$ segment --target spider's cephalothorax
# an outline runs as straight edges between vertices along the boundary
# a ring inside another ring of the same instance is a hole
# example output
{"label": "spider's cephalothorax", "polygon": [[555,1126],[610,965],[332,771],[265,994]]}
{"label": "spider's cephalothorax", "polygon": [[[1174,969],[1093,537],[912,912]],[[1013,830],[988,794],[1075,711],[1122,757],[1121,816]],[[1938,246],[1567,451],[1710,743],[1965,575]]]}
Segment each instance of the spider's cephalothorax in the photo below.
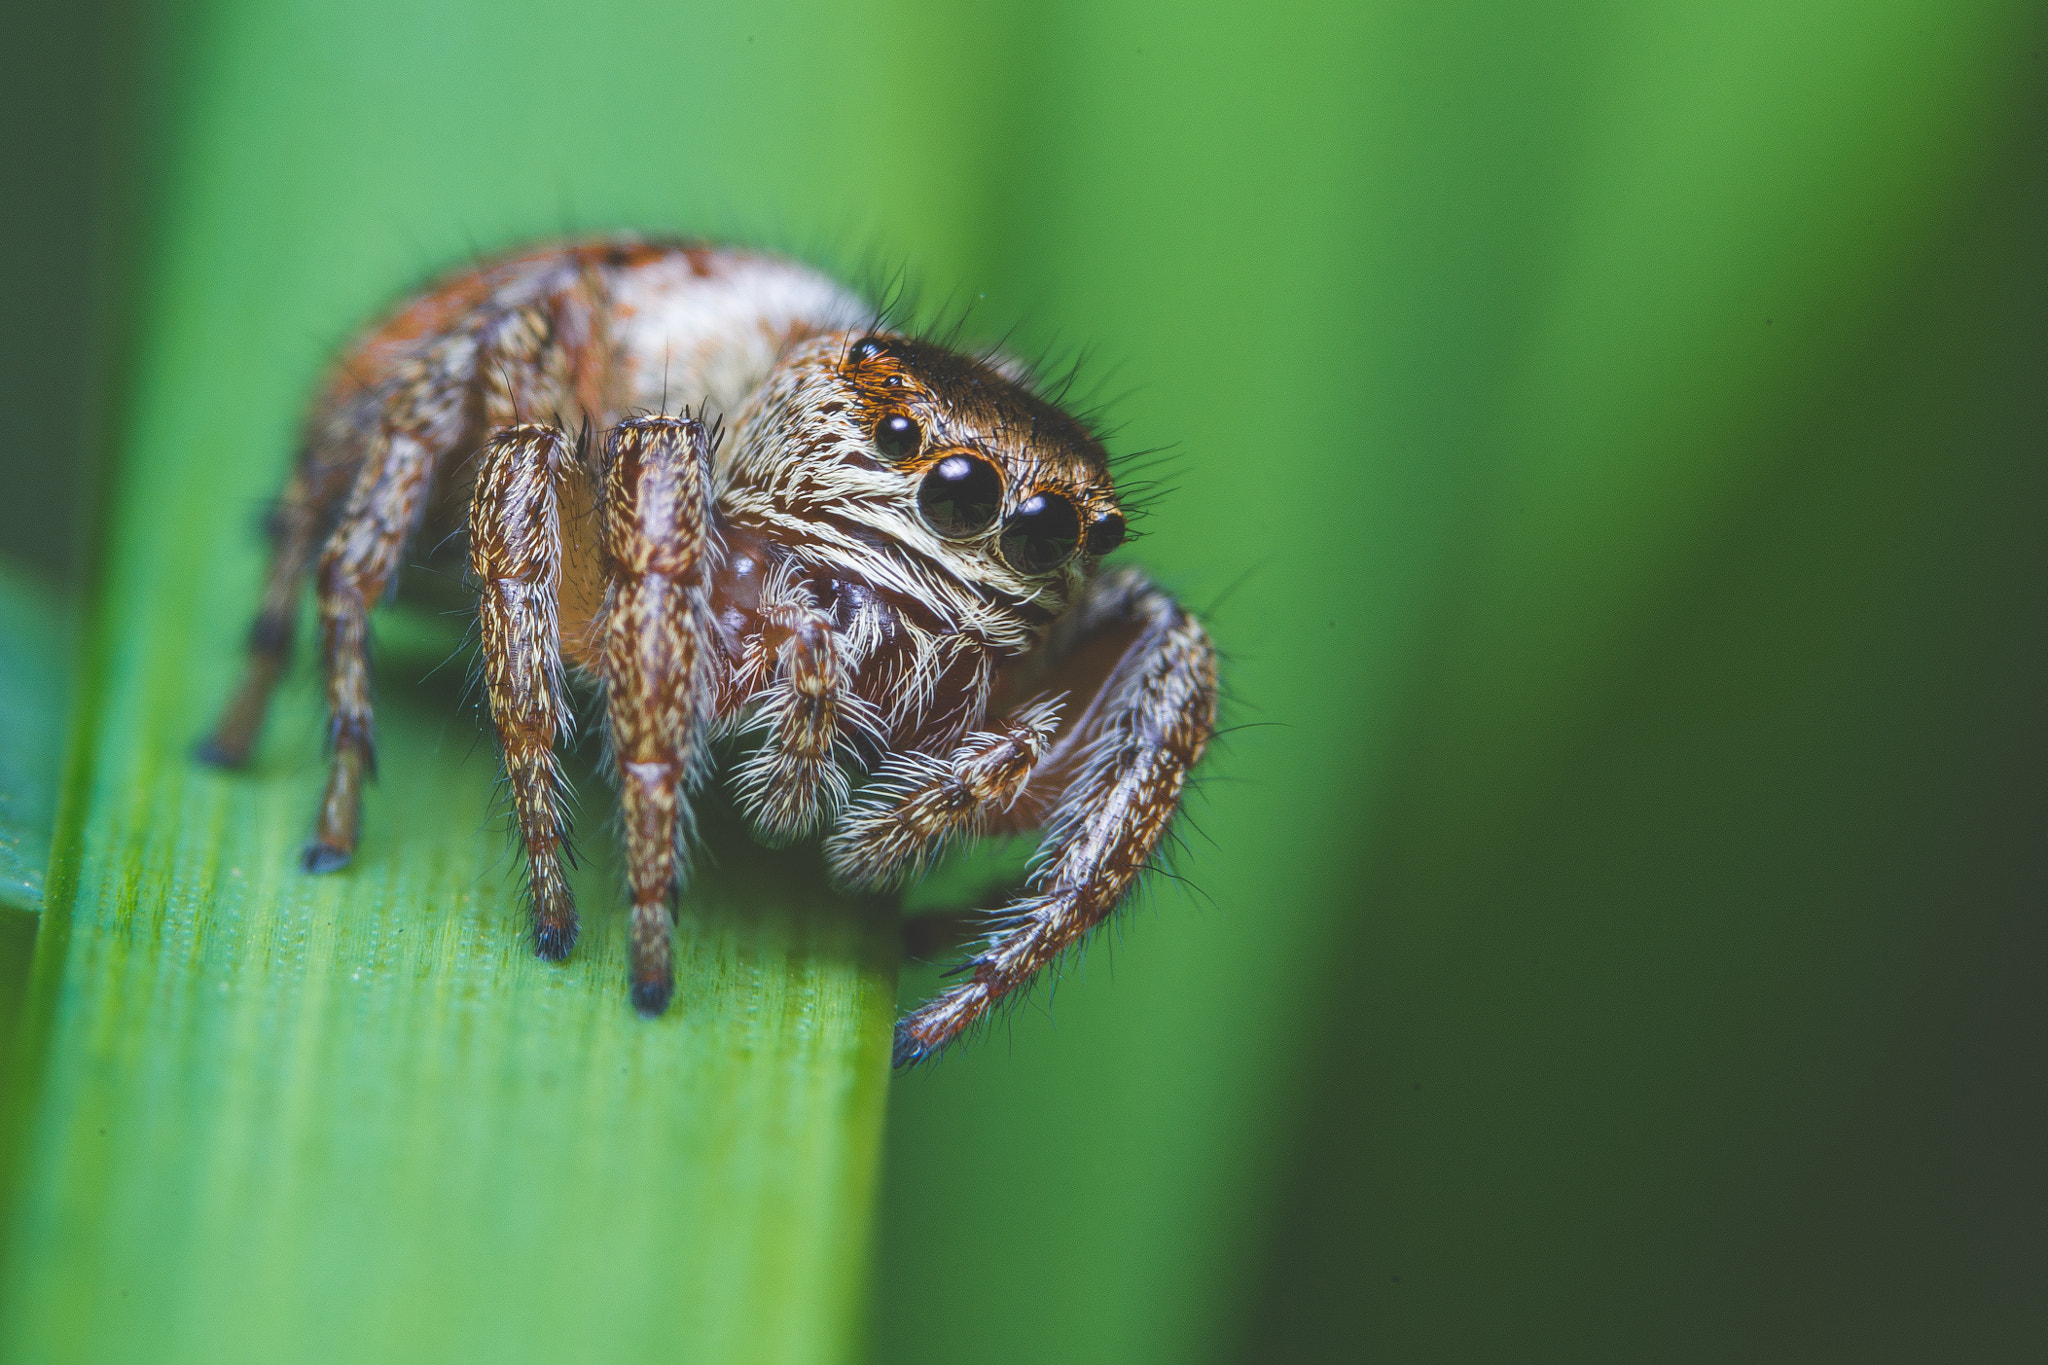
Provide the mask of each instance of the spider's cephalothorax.
{"label": "spider's cephalothorax", "polygon": [[394,583],[406,543],[425,523],[466,520],[487,691],[529,869],[535,950],[559,960],[576,940],[577,916],[562,867],[567,829],[555,749],[569,737],[568,664],[602,689],[609,766],[619,792],[630,890],[632,1000],[644,1014],[660,1014],[672,995],[671,922],[692,787],[707,776],[712,742],[731,735],[740,754],[727,777],[759,835],[774,842],[822,832],[832,873],[850,887],[886,886],[920,869],[956,837],[1043,828],[1046,844],[1016,898],[980,921],[987,937],[955,986],[898,1024],[898,1063],[932,1055],[1111,913],[1157,848],[1215,723],[1215,654],[1199,623],[1133,569],[1102,569],[1125,527],[1103,449],[1081,423],[1033,392],[1016,368],[881,328],[862,300],[812,270],[761,254],[621,238],[549,248],[497,261],[443,282],[396,313],[350,351],[315,409],[304,450],[272,520],[274,555],[242,685],[201,753],[228,767],[247,762],[285,658],[302,578],[317,572],[333,762],[304,868],[319,873],[344,866],[356,845],[362,788],[373,769],[367,614]]}

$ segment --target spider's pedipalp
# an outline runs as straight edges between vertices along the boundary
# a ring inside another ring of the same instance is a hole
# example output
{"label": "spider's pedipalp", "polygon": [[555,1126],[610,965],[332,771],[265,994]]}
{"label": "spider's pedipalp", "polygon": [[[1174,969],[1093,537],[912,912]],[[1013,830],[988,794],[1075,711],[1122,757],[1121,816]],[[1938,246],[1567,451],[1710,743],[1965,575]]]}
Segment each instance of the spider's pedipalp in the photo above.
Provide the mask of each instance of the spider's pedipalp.
{"label": "spider's pedipalp", "polygon": [[614,428],[607,440],[601,525],[611,581],[596,635],[610,748],[618,781],[632,901],[630,963],[632,1002],[644,1016],[664,1013],[673,992],[671,900],[680,876],[680,845],[689,828],[688,797],[702,769],[715,689],[710,582],[717,546],[712,519],[711,443],[703,425],[691,417],[636,418]]}
{"label": "spider's pedipalp", "polygon": [[481,456],[469,517],[470,571],[478,586],[478,625],[484,680],[528,868],[534,946],[539,957],[564,959],[577,939],[578,917],[562,864],[568,830],[563,802],[564,784],[555,753],[556,740],[566,737],[571,715],[565,692],[558,610],[562,555],[558,488],[574,469],[570,444],[558,429],[526,424],[496,431]]}
{"label": "spider's pedipalp", "polygon": [[775,674],[756,702],[758,709],[748,728],[765,732],[765,739],[733,773],[733,785],[759,836],[778,845],[800,837],[837,815],[847,802],[851,784],[841,763],[851,760],[850,742],[857,735],[879,742],[883,726],[873,706],[851,689],[859,644],[836,627],[833,617],[790,586],[782,600],[762,603],[763,644],[775,660]]}
{"label": "spider's pedipalp", "polygon": [[1198,621],[1133,570],[1121,570],[1094,580],[1077,603],[1065,639],[1052,642],[1079,653],[1092,639],[1135,627],[1136,635],[1104,682],[1081,725],[1047,756],[1047,767],[1073,767],[1051,813],[1043,849],[1026,894],[994,918],[1003,928],[964,968],[970,978],[899,1020],[893,1056],[896,1066],[912,1065],[938,1052],[1112,913],[1161,842],[1178,807],[1189,769],[1199,760],[1215,724],[1216,653]]}
{"label": "spider's pedipalp", "polygon": [[849,887],[866,889],[891,885],[933,861],[954,839],[984,832],[991,819],[1015,803],[1053,739],[1063,705],[1059,700],[1028,705],[996,728],[970,734],[944,759],[914,753],[890,758],[878,773],[875,795],[849,814],[827,844],[828,863],[835,878]]}

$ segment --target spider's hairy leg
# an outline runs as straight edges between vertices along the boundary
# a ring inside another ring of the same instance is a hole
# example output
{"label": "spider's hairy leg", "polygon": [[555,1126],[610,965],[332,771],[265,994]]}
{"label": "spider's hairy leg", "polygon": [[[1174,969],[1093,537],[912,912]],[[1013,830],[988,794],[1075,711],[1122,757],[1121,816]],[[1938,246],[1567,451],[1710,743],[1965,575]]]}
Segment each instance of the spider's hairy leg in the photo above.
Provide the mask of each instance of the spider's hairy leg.
{"label": "spider's hairy leg", "polygon": [[891,885],[935,859],[953,839],[983,833],[992,818],[1008,810],[1022,792],[1052,742],[1063,706],[1058,699],[1024,706],[994,729],[971,733],[944,759],[915,753],[890,758],[878,773],[873,796],[849,814],[826,846],[831,875],[850,888],[870,888]]}
{"label": "spider's hairy leg", "polygon": [[272,546],[262,599],[247,639],[248,660],[241,681],[212,732],[198,745],[197,756],[203,761],[223,768],[242,768],[249,762],[274,690],[288,662],[304,578],[313,561],[321,529],[333,517],[356,476],[361,461],[360,444],[341,423],[332,423],[321,438],[311,440],[265,523]]}
{"label": "spider's hairy leg", "polygon": [[782,843],[809,833],[819,822],[837,813],[847,797],[847,780],[837,761],[849,728],[873,732],[879,727],[867,703],[849,689],[853,669],[831,615],[791,587],[776,601],[763,603],[764,642],[775,651],[776,674],[762,697],[752,728],[765,729],[767,738],[731,778],[759,835],[770,843]]}
{"label": "spider's hairy leg", "polygon": [[[483,404],[491,428],[517,423],[519,407],[544,407],[605,358],[603,347],[586,344],[592,331],[590,302],[572,286],[549,303],[492,315],[475,329],[456,328],[418,355],[395,364],[375,353],[381,344],[375,333],[343,361],[314,414],[299,461],[267,521],[272,550],[261,606],[249,636],[249,661],[241,683],[196,756],[219,767],[242,767],[250,760],[272,693],[286,666],[303,579],[321,553],[324,536],[328,553],[366,517],[387,521],[418,516],[406,487],[419,462],[400,456],[398,478],[378,484],[373,475],[385,467],[395,431],[427,446],[423,484],[432,486],[434,464],[459,437],[466,399],[480,366],[487,377]],[[309,848],[307,866],[323,871],[347,862],[349,820],[337,817],[324,832],[344,832],[344,842]],[[360,786],[362,754],[346,759]],[[323,610],[323,633],[332,645],[331,621]]]}
{"label": "spider's hairy leg", "polygon": [[713,704],[714,624],[710,606],[711,573],[717,553],[711,520],[711,444],[703,425],[687,416],[634,418],[609,433],[603,499],[603,531],[611,581],[597,635],[610,746],[619,788],[631,893],[630,970],[633,1005],[646,1017],[664,1012],[673,992],[671,901],[679,876],[679,845],[687,831],[689,791],[704,762],[704,742]]}
{"label": "spider's hairy leg", "polygon": [[903,1018],[897,1026],[894,1059],[899,1066],[917,1063],[942,1048],[1110,915],[1155,852],[1180,802],[1187,776],[1213,733],[1216,701],[1216,657],[1207,635],[1193,617],[1135,572],[1126,570],[1097,579],[1073,613],[1083,632],[1094,633],[1137,627],[1137,634],[1114,668],[1073,739],[1080,747],[1073,772],[1053,807],[1040,860],[1023,895],[996,918],[1000,928],[962,969],[969,978]]}
{"label": "spider's hairy leg", "polygon": [[460,437],[469,370],[441,351],[454,349],[452,342],[411,365],[398,384],[336,528],[324,548],[319,567],[317,594],[323,637],[330,722],[331,766],[313,837],[302,853],[301,867],[314,874],[338,870],[351,859],[359,837],[362,788],[375,771],[368,614],[393,585],[403,547],[423,516],[440,460]]}
{"label": "spider's hairy leg", "polygon": [[569,443],[558,429],[540,425],[518,425],[496,431],[482,453],[469,515],[470,571],[478,586],[478,619],[484,680],[528,868],[534,948],[540,957],[557,961],[569,954],[578,933],[577,913],[562,867],[567,831],[562,779],[554,748],[569,726],[559,634],[558,597],[563,554],[557,490],[574,469]]}

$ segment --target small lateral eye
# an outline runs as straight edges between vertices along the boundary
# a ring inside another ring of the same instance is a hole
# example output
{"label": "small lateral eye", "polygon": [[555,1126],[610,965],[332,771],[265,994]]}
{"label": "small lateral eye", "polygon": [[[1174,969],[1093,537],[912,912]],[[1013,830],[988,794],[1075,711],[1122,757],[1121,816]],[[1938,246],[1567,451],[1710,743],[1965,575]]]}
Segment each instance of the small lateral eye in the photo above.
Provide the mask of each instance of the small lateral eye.
{"label": "small lateral eye", "polygon": [[1071,501],[1056,492],[1038,492],[1025,499],[1005,523],[1000,543],[1003,557],[1013,568],[1025,573],[1044,573],[1056,567],[1070,557],[1079,541],[1080,529],[1079,517]]}
{"label": "small lateral eye", "polygon": [[1098,518],[1089,528],[1086,543],[1088,553],[1097,556],[1105,555],[1116,549],[1124,541],[1126,530],[1125,520],[1120,513],[1110,512]]}
{"label": "small lateral eye", "polygon": [[927,523],[940,535],[957,539],[979,535],[994,524],[1000,511],[1002,488],[1000,475],[987,461],[967,454],[952,454],[939,461],[924,477],[918,492],[919,507]]}
{"label": "small lateral eye", "polygon": [[883,455],[891,459],[900,460],[917,454],[922,442],[922,432],[915,420],[901,413],[892,413],[881,418],[876,424],[873,435],[874,444]]}

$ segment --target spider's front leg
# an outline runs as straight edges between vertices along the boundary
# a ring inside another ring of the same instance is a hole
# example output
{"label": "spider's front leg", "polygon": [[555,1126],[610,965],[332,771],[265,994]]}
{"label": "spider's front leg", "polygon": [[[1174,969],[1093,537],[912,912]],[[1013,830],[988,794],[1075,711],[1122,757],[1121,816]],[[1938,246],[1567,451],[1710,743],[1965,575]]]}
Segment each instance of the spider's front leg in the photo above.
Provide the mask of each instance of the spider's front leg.
{"label": "spider's front leg", "polygon": [[671,902],[679,876],[679,847],[688,830],[690,790],[704,765],[704,740],[712,712],[715,627],[710,606],[711,572],[718,552],[712,522],[711,444],[702,424],[686,416],[636,418],[609,433],[603,496],[603,535],[611,580],[597,634],[611,755],[616,765],[632,902],[630,952],[631,992],[635,1008],[648,1017],[664,1012],[673,993]]}
{"label": "spider's front leg", "polygon": [[1121,570],[1092,582],[1067,622],[1066,639],[1052,642],[1055,655],[1086,655],[1088,644],[1130,638],[1096,696],[1074,700],[1086,713],[1042,761],[1046,771],[1068,774],[1051,809],[1042,855],[1025,894],[994,918],[1001,928],[962,969],[969,978],[903,1018],[898,1024],[893,1058],[898,1066],[914,1064],[941,1049],[1110,914],[1155,853],[1181,800],[1189,770],[1199,760],[1214,729],[1217,657],[1199,622],[1134,570]]}
{"label": "spider's front leg", "polygon": [[568,830],[555,745],[569,725],[559,633],[558,596],[563,551],[557,492],[573,468],[569,444],[559,429],[523,424],[496,431],[482,453],[469,515],[470,571],[478,586],[478,620],[485,685],[528,867],[535,953],[552,961],[566,957],[577,937],[577,914],[562,864]]}

